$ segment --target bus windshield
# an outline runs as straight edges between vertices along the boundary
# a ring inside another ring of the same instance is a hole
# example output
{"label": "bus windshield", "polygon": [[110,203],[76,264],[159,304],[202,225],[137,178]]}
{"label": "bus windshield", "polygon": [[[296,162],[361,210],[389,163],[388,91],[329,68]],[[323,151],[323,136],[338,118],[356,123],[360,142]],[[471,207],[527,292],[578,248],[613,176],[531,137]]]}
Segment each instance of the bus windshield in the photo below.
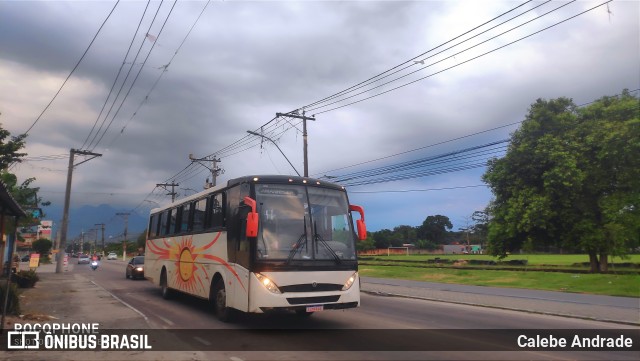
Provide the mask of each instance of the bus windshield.
{"label": "bus windshield", "polygon": [[348,204],[345,192],[334,189],[297,185],[284,185],[256,184],[257,211],[260,215],[260,225],[257,240],[257,257],[261,260],[298,261],[303,260],[333,260],[339,263],[343,260],[356,260],[355,242],[350,222]]}

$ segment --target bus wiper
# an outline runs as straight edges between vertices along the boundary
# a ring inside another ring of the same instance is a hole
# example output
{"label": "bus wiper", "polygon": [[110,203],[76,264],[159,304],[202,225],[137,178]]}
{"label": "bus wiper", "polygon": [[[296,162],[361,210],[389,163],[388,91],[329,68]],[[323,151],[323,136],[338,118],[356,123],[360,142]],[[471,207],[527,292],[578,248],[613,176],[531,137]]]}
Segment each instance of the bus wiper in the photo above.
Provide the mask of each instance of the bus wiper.
{"label": "bus wiper", "polygon": [[299,249],[301,249],[303,244],[303,239],[306,243],[307,238],[306,225],[306,217],[304,217],[304,233],[301,235],[293,246],[292,250],[291,250],[288,258],[286,264],[288,265],[291,261]]}
{"label": "bus wiper", "polygon": [[341,260],[339,256],[336,253],[328,244],[323,238],[317,231],[317,225],[314,224],[314,234],[315,232],[314,238],[316,241],[320,241],[321,244],[328,250],[335,260],[337,264],[341,264]]}

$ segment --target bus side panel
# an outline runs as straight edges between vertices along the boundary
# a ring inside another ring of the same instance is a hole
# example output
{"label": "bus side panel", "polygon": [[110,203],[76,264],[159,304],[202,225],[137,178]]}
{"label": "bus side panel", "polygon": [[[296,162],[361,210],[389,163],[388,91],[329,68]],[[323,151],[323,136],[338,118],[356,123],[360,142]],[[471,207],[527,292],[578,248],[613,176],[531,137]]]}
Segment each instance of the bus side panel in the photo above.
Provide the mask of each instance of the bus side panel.
{"label": "bus side panel", "polygon": [[[233,264],[229,262],[227,255],[227,236],[225,231],[214,232],[157,239],[147,241],[147,250],[145,260],[145,268],[149,268],[149,279],[153,279],[154,284],[159,285],[161,272],[163,265],[167,270],[167,281],[170,288],[208,300],[214,276],[218,273],[223,277],[228,294],[234,298],[235,288],[239,289],[239,295],[246,297],[247,281],[246,270],[242,277],[237,273]],[[242,309],[241,302],[232,301],[229,306]]]}
{"label": "bus side panel", "polygon": [[227,284],[232,283],[233,286],[227,296],[228,307],[229,306],[244,312],[248,312],[249,277],[250,273],[246,268],[241,266],[242,265],[234,264],[235,275],[231,275]]}

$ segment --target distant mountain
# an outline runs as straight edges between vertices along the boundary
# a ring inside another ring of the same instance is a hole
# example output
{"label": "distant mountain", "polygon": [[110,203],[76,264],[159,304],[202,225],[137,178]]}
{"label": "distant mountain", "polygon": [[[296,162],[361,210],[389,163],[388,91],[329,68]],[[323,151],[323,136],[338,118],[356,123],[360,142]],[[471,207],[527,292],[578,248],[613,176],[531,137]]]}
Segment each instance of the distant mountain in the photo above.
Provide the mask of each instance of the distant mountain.
{"label": "distant mountain", "polygon": [[[97,229],[97,236],[99,240],[101,236],[101,226],[96,224],[105,223],[105,242],[121,240],[124,232],[124,216],[119,216],[115,213],[129,213],[127,231],[128,235],[127,239],[134,239],[147,228],[148,215],[143,215],[136,213],[124,208],[117,208],[104,204],[97,206],[84,206],[77,208],[71,208],[69,214],[69,223],[67,233],[68,240],[77,238],[81,236],[82,232],[85,232],[85,237],[93,237],[93,233],[92,229]],[[51,205],[44,209],[45,215],[44,219],[54,221],[53,232],[54,238],[57,234],[62,222],[63,212],[63,207]]]}

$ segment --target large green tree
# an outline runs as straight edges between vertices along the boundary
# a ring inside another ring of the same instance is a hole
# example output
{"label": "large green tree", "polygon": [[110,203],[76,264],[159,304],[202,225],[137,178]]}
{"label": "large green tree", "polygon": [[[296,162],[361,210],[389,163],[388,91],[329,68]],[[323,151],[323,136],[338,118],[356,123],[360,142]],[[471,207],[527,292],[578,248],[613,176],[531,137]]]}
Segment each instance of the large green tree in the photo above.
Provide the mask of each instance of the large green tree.
{"label": "large green tree", "polygon": [[422,225],[418,227],[417,235],[419,239],[423,239],[432,242],[436,244],[443,244],[445,240],[446,233],[454,227],[447,216],[439,215],[435,215],[433,216],[429,216],[423,221]]}
{"label": "large green tree", "polygon": [[504,257],[508,252],[519,249],[544,249],[552,246],[588,253],[592,272],[607,271],[608,257],[625,255],[637,243],[640,236],[640,123],[638,99],[625,90],[620,96],[602,98],[586,107],[578,108],[570,99],[538,100],[532,105],[520,128],[513,135],[505,157],[490,161],[483,179],[491,188],[494,198],[488,209],[491,217],[488,229],[489,252]]}

